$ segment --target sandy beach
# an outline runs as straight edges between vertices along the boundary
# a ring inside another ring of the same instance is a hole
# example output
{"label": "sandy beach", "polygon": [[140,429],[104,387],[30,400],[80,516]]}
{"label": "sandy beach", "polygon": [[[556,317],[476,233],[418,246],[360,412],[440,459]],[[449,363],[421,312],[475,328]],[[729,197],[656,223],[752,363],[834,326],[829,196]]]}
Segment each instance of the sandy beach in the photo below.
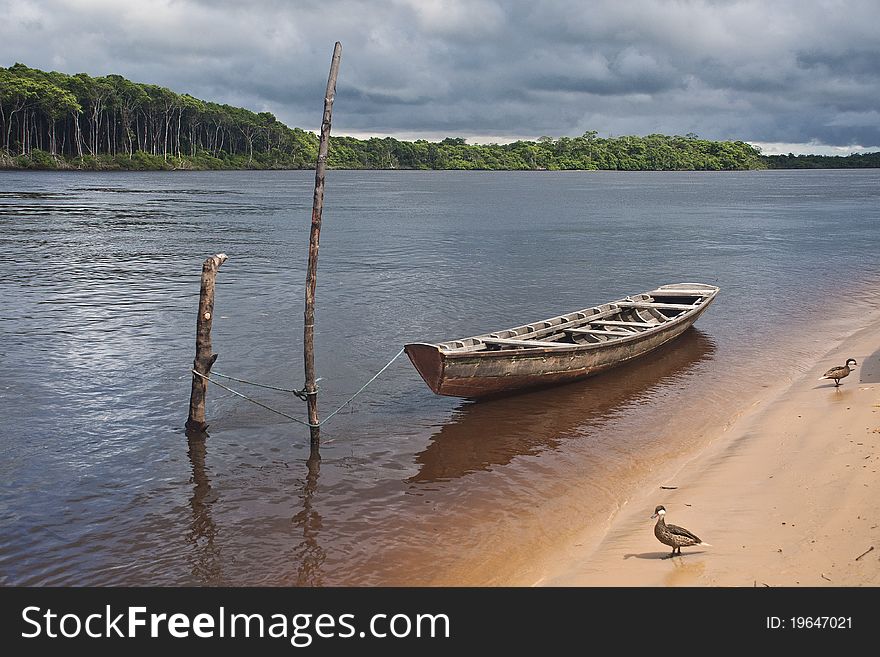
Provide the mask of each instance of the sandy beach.
{"label": "sandy beach", "polygon": [[[659,467],[641,489],[602,527],[587,527],[536,583],[541,586],[817,586],[840,587],[880,585],[880,509],[877,504],[880,462],[880,324],[874,316],[870,323],[817,357],[814,368],[791,383],[767,387],[757,403],[723,429],[694,457]],[[667,558],[670,550],[655,539],[651,514],[658,503],[667,507],[667,523],[684,526],[712,546],[684,548],[682,557]],[[860,364],[836,389],[833,381],[817,380],[830,367],[842,364],[851,356]],[[755,378],[773,382],[772,362]]]}

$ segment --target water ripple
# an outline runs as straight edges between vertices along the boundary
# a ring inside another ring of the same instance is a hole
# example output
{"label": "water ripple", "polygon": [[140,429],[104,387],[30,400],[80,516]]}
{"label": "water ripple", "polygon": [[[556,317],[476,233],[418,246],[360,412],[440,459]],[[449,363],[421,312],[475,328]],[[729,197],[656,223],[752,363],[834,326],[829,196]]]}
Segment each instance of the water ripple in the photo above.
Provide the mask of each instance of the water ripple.
{"label": "water ripple", "polygon": [[[504,328],[685,279],[718,284],[723,292],[695,330],[641,362],[585,382],[483,404],[433,396],[403,357],[324,429],[320,460],[311,452],[303,427],[213,388],[209,395],[210,438],[188,442],[182,431],[189,391],[200,269],[204,257],[222,250],[231,256],[218,275],[214,330],[219,372],[291,387],[302,384],[302,299],[313,180],[312,172],[197,172],[169,175],[0,172],[0,297],[0,352],[4,453],[0,468],[0,585],[222,584],[281,585],[502,583],[529,565],[533,554],[589,518],[612,512],[654,463],[694,447],[755,394],[754,364],[769,362],[780,381],[804,372],[853,325],[880,308],[877,171],[698,174],[375,172],[333,172],[329,173],[317,295],[316,362],[323,380],[318,406],[324,415],[347,399],[406,342],[441,340]],[[304,418],[302,401],[268,390],[259,398]]]}

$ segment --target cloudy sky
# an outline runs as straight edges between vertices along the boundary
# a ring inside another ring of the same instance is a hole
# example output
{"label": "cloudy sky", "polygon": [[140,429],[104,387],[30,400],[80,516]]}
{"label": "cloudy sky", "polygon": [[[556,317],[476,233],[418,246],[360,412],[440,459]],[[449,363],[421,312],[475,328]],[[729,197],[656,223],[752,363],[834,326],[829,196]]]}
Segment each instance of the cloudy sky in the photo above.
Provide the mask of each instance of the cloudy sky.
{"label": "cloudy sky", "polygon": [[96,75],[115,73],[205,99],[271,112],[288,125],[317,131],[334,41],[342,42],[343,52],[334,113],[333,135],[439,139],[448,136],[465,137],[470,143],[580,135],[591,129],[603,136],[694,133],[709,139],[737,139],[760,145],[765,152],[844,154],[858,150],[880,150],[880,0],[263,0],[0,0],[0,67],[19,62],[35,68]]}

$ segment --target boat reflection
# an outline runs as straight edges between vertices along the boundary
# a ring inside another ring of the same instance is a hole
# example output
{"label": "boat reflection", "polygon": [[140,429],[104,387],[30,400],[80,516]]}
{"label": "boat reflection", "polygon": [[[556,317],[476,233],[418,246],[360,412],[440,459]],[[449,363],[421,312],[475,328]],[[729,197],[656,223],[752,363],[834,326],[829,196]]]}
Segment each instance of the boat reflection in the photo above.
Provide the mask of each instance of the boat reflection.
{"label": "boat reflection", "polygon": [[711,358],[716,348],[712,340],[698,329],[692,327],[677,339],[646,356],[602,374],[580,382],[525,393],[515,396],[477,402],[466,402],[456,410],[454,417],[433,435],[427,447],[414,457],[420,471],[406,481],[410,483],[428,483],[448,480],[509,463],[515,457],[535,454],[546,449],[553,449],[573,430],[600,423],[615,413],[625,404],[637,401],[657,386],[671,382],[687,374],[698,364]]}

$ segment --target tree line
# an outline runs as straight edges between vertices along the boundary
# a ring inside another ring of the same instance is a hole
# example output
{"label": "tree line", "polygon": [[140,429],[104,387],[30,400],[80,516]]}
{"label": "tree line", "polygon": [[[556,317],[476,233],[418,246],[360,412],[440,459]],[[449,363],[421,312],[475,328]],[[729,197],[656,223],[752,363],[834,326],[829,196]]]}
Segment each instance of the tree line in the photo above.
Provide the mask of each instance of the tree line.
{"label": "tree line", "polygon": [[[18,63],[0,72],[0,166],[44,168],[199,169],[246,168],[314,168],[318,142],[316,134],[284,125],[271,114],[201,100],[157,85],[137,83],[118,75],[97,77],[40,71]],[[806,160],[793,156],[762,156],[758,149],[742,141],[708,141],[693,134],[601,137],[594,130],[577,137],[544,138],[505,144],[471,145],[461,138],[448,138],[438,142],[398,140],[390,137],[361,140],[350,137],[331,137],[328,167],[343,169],[584,170],[732,170],[821,166],[822,158]],[[878,153],[858,159],[852,166],[877,166]],[[845,166],[849,158],[837,158],[834,166]]]}
{"label": "tree line", "polygon": [[766,157],[769,168],[778,169],[807,169],[864,168],[880,168],[880,151],[871,153],[856,153],[846,156],[800,155],[789,154],[785,155],[771,155]]}
{"label": "tree line", "polygon": [[536,141],[517,141],[509,144],[469,145],[461,138],[447,138],[439,142],[419,140],[413,142],[399,141],[392,138],[360,140],[347,137],[333,138],[330,164],[342,168],[389,169],[539,170],[732,170],[764,168],[764,163],[758,150],[743,142],[702,140],[695,135],[682,136],[650,135],[600,138],[594,130],[578,137],[540,138]]}
{"label": "tree line", "polygon": [[172,165],[186,164],[199,168],[220,168],[250,166],[308,167],[317,154],[317,138],[310,133],[286,126],[268,112],[255,113],[246,109],[205,101],[155,85],[132,82],[118,75],[92,77],[84,73],[73,75],[37,70],[18,63],[8,68],[0,68],[0,143],[8,158],[17,156],[36,165],[69,162],[95,166],[99,163],[126,168],[164,168],[171,160]]}

